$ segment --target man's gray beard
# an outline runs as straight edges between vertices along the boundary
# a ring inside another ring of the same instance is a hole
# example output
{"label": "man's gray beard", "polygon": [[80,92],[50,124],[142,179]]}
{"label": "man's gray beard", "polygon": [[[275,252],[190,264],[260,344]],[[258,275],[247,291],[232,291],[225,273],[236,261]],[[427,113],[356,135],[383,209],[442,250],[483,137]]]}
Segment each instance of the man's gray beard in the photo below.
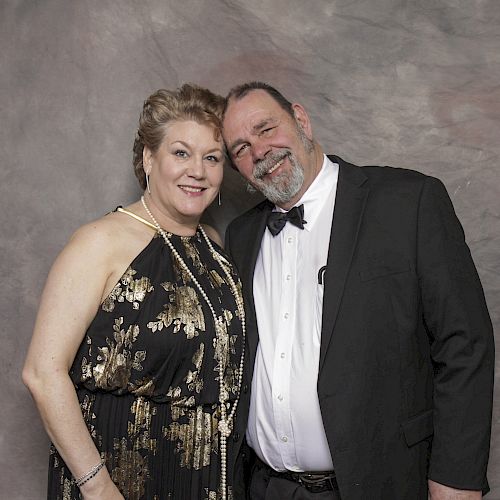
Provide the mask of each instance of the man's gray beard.
{"label": "man's gray beard", "polygon": [[[291,164],[292,168],[290,173],[284,173],[274,178],[271,183],[267,183],[257,178],[253,184],[247,183],[247,191],[253,194],[258,190],[270,201],[277,205],[285,204],[293,198],[298,193],[302,186],[304,181],[304,168],[297,159],[294,154],[288,151],[287,155]],[[312,153],[314,149],[314,142],[307,137],[301,125],[297,121],[297,133],[304,146],[307,153]],[[276,155],[271,155],[270,161],[277,161]],[[282,156],[285,157],[282,152],[278,157]]]}
{"label": "man's gray beard", "polygon": [[268,200],[277,205],[285,204],[290,200],[298,193],[302,186],[304,181],[304,169],[293,154],[289,152],[288,156],[292,169],[288,172],[284,172],[278,175],[270,182],[266,182],[262,180],[255,179],[252,184],[248,183],[247,188],[248,192],[253,193],[257,190],[261,192]]}

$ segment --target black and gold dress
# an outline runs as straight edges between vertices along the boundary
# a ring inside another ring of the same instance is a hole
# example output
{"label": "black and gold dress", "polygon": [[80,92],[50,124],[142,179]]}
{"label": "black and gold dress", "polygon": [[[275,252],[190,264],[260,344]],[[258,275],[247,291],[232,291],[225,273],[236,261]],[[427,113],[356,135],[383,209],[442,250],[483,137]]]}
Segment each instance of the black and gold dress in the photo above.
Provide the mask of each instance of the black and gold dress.
{"label": "black and gold dress", "polygon": [[[228,336],[224,353],[216,352],[215,330],[213,316],[194,283],[172,255],[159,233],[133,261],[100,307],[88,330],[75,358],[70,375],[75,384],[83,415],[91,435],[106,464],[112,479],[127,500],[169,500],[220,499],[220,457],[218,441],[219,401],[219,359],[225,366],[224,382],[233,403],[238,393],[238,369],[242,346],[242,327],[235,300],[225,274],[213,257],[204,238],[199,231],[193,236],[185,237],[171,235],[171,241],[207,294],[217,314],[223,317]],[[52,445],[50,455],[48,499],[81,499],[70,472]],[[230,461],[232,439],[228,439],[228,466]],[[228,262],[228,268],[238,286],[239,282]]]}

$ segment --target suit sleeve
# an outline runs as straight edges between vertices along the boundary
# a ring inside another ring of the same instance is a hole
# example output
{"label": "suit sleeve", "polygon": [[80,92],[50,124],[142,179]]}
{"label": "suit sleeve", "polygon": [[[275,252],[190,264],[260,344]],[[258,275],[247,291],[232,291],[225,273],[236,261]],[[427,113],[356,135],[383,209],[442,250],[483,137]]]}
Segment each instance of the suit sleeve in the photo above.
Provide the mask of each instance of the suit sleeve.
{"label": "suit sleeve", "polygon": [[489,452],[494,368],[494,348],[492,327],[480,281],[469,250],[465,242],[464,234],[444,185],[437,179],[429,177],[425,180],[420,199],[418,218],[417,251],[417,269],[422,297],[424,319],[429,336],[434,375],[433,401],[434,405],[434,433],[429,468],[429,479],[458,489],[479,490],[487,491],[486,472]]}

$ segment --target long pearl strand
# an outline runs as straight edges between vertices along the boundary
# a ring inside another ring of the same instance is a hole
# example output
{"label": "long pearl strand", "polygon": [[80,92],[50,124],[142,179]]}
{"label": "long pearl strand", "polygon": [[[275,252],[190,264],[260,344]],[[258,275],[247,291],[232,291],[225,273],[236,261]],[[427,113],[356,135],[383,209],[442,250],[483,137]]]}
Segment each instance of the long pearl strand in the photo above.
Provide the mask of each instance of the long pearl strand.
{"label": "long pearl strand", "polygon": [[221,468],[221,500],[226,500],[227,496],[227,440],[232,430],[232,425],[238,405],[243,375],[245,348],[246,329],[244,305],[242,295],[230,273],[228,261],[217,252],[201,226],[197,228],[203,236],[213,257],[217,262],[225,274],[236,303],[242,327],[242,351],[238,371],[237,396],[228,415],[226,409],[230,407],[229,398],[229,393],[224,384],[224,367],[222,366],[221,345],[223,345],[222,338],[224,334],[223,317],[217,317],[214,307],[205,291],[186,263],[174,247],[165,231],[159,224],[151,212],[142,195],[141,202],[156,228],[184,271],[188,274],[207,304],[212,314],[215,327],[217,348],[215,353],[219,352],[219,394],[220,416],[218,427],[220,438]]}

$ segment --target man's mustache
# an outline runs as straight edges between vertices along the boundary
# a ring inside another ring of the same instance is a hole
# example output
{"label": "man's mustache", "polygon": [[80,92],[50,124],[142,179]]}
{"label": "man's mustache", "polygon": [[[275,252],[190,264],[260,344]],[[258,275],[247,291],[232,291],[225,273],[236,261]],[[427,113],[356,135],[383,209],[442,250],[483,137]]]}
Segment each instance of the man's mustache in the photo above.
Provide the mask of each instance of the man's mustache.
{"label": "man's mustache", "polygon": [[257,162],[254,168],[253,173],[254,178],[259,180],[263,178],[274,165],[286,157],[291,155],[290,151],[286,149],[283,149],[276,152],[269,153],[264,159]]}

